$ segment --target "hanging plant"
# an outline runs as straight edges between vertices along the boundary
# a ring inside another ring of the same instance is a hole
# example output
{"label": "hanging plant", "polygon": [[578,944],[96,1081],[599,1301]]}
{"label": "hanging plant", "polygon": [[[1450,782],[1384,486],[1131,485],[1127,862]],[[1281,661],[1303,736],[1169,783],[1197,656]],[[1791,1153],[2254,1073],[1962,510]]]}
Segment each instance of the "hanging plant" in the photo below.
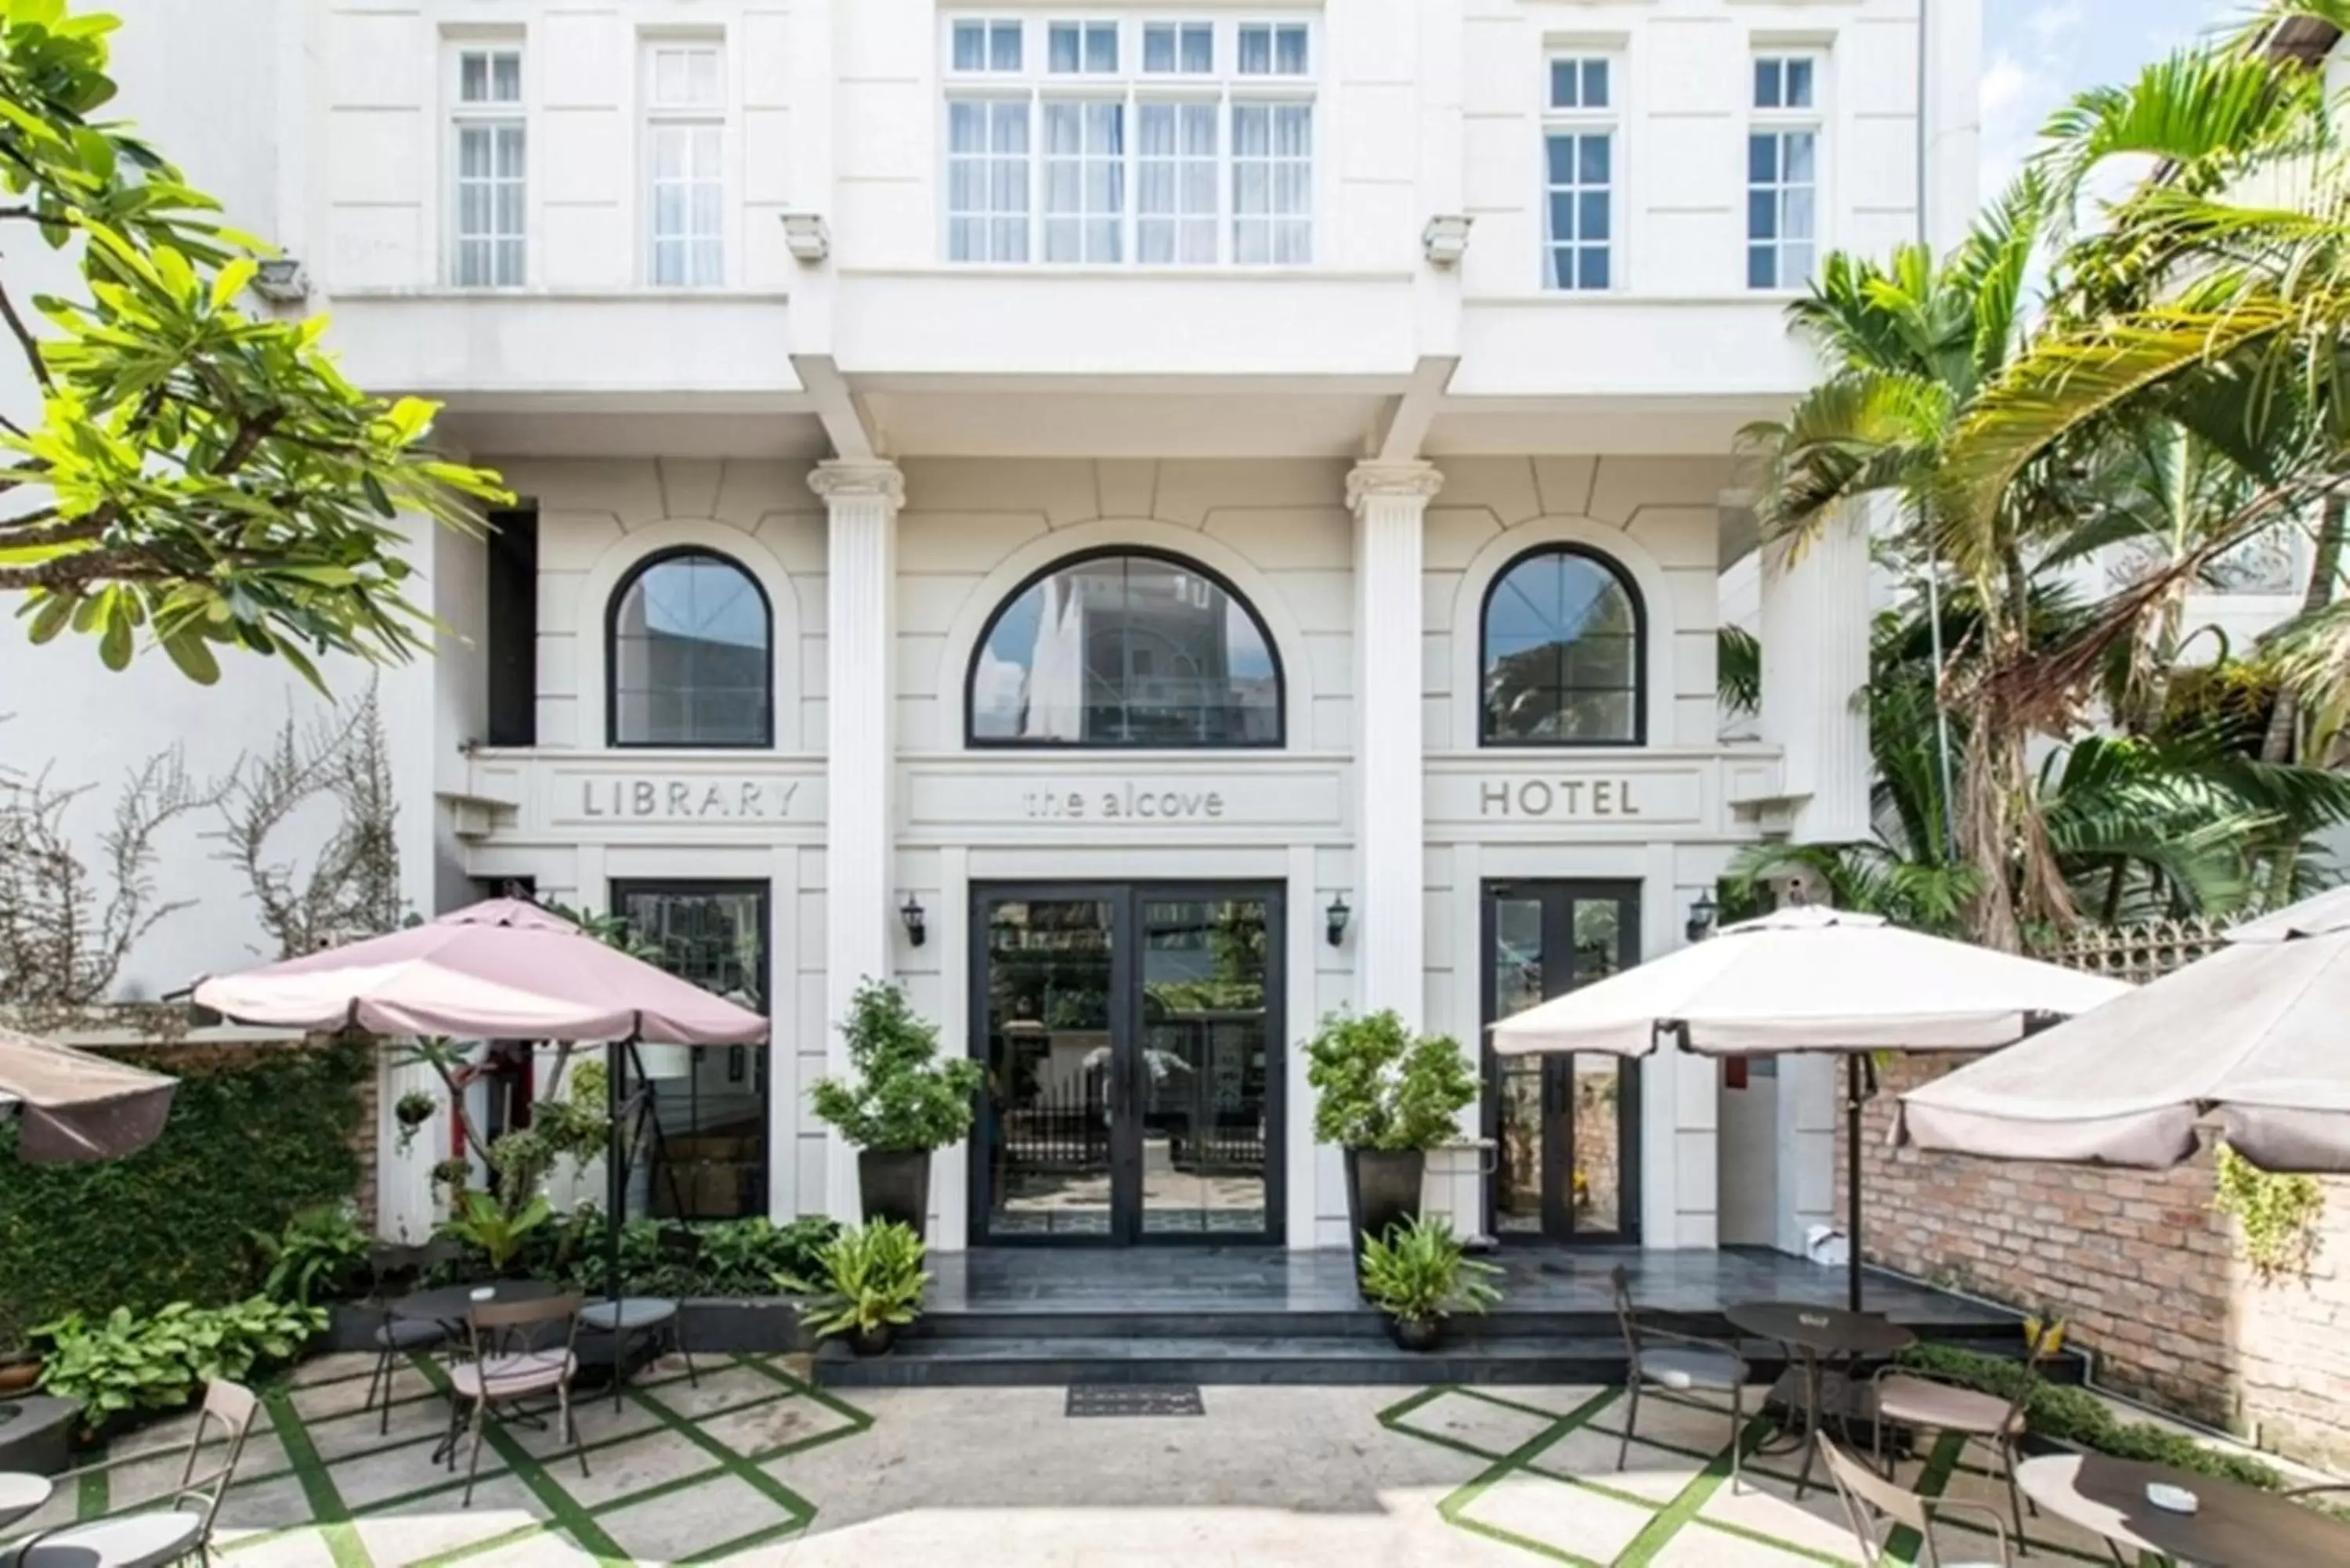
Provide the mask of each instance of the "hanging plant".
{"label": "hanging plant", "polygon": [[2223,1142],[2217,1147],[2215,1209],[2234,1218],[2241,1233],[2244,1253],[2261,1283],[2272,1284],[2287,1279],[2305,1280],[2320,1243],[2318,1224],[2324,1209],[2324,1189],[2314,1177],[2272,1172],[2251,1163]]}
{"label": "hanging plant", "polygon": [[401,1096],[395,1105],[394,1111],[397,1128],[396,1146],[399,1153],[405,1155],[411,1150],[418,1132],[436,1113],[439,1102],[427,1091],[412,1090]]}

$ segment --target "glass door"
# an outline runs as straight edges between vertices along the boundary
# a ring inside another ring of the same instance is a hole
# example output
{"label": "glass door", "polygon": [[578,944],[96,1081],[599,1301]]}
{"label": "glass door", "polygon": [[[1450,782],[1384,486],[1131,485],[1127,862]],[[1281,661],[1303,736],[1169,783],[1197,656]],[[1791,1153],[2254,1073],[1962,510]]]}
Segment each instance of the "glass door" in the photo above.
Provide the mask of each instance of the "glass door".
{"label": "glass door", "polygon": [[973,1052],[986,1072],[972,1148],[972,1236],[981,1242],[1278,1241],[1281,1230],[1280,894],[1268,888],[1122,886],[981,889],[974,896]]}
{"label": "glass door", "polygon": [[[1638,1063],[1604,1055],[1496,1057],[1487,1049],[1486,1135],[1495,1140],[1496,1155],[1488,1191],[1489,1230],[1498,1235],[1599,1242],[1637,1242],[1638,1236]],[[1638,900],[1637,884],[1492,881],[1484,889],[1484,1017],[1489,1024],[1638,962]]]}

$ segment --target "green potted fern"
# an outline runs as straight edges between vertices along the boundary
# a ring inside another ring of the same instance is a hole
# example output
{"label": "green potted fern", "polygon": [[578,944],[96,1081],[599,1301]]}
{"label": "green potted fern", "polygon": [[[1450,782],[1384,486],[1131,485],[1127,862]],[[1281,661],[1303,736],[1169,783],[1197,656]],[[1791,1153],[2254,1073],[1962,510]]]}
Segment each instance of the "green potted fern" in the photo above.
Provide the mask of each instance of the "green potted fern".
{"label": "green potted fern", "polygon": [[1343,1151],[1350,1230],[1357,1248],[1365,1236],[1381,1237],[1419,1212],[1428,1150],[1455,1137],[1457,1115],[1479,1096],[1479,1078],[1458,1043],[1451,1037],[1416,1034],[1391,1010],[1364,1015],[1329,1014],[1306,1047],[1309,1083],[1317,1092],[1314,1123],[1316,1141],[1338,1145]]}
{"label": "green potted fern", "polygon": [[1447,1219],[1420,1215],[1380,1235],[1365,1235],[1357,1264],[1365,1295],[1388,1314],[1390,1334],[1400,1348],[1417,1352],[1431,1350],[1441,1341],[1444,1320],[1453,1313],[1483,1313],[1500,1300],[1500,1290],[1489,1282],[1501,1272],[1493,1265],[1469,1259]]}
{"label": "green potted fern", "polygon": [[931,1153],[965,1138],[973,1120],[973,1098],[983,1082],[980,1064],[967,1059],[939,1060],[938,1028],[914,1012],[899,985],[868,980],[854,994],[848,1017],[839,1026],[846,1039],[853,1077],[820,1079],[811,1089],[812,1109],[858,1150],[858,1174],[863,1214],[867,1220],[892,1220],[908,1226],[919,1239],[926,1231]]}
{"label": "green potted fern", "polygon": [[916,1319],[931,1276],[923,1270],[926,1244],[910,1227],[886,1219],[840,1232],[818,1249],[816,1259],[818,1279],[780,1272],[775,1282],[785,1293],[805,1298],[802,1324],[817,1338],[841,1336],[858,1355],[883,1355],[892,1346],[899,1330]]}

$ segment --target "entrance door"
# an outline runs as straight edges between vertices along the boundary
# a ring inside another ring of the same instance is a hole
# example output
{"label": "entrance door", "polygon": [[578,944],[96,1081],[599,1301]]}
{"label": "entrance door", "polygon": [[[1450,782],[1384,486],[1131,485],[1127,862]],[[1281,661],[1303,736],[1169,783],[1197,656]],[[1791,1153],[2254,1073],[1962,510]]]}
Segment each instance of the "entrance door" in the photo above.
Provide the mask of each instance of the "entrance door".
{"label": "entrance door", "polygon": [[[1592,1242],[1638,1241],[1638,1063],[1605,1055],[1496,1057],[1487,1046],[1486,1132],[1498,1149],[1488,1188],[1488,1230],[1499,1238],[1534,1237]],[[1489,1024],[1636,963],[1638,957],[1638,890],[1636,883],[1487,882],[1483,898],[1483,1011]]]}
{"label": "entrance door", "polygon": [[1282,898],[1277,886],[1076,884],[1050,887],[983,887],[973,891],[972,1051],[986,1070],[972,1151],[971,1232],[975,1243],[1279,1242],[1282,1232]]}

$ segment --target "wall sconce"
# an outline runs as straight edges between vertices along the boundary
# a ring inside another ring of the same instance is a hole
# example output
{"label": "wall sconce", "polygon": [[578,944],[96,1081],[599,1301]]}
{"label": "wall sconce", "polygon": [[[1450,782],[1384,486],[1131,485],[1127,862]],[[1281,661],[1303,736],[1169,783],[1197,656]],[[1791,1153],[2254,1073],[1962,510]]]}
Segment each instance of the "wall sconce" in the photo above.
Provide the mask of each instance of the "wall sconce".
{"label": "wall sconce", "polygon": [[306,299],[311,290],[305,269],[298,259],[291,256],[277,256],[260,260],[250,286],[264,299],[276,304],[296,304]]}
{"label": "wall sconce", "polygon": [[828,224],[821,214],[810,213],[785,213],[781,217],[789,253],[800,262],[813,264],[826,260],[829,252]]}
{"label": "wall sconce", "polygon": [[1685,930],[1688,940],[1692,943],[1704,940],[1713,928],[1718,912],[1718,905],[1710,891],[1702,891],[1690,908]]}
{"label": "wall sconce", "polygon": [[911,945],[917,948],[923,946],[926,940],[926,911],[913,894],[910,893],[899,912]]}
{"label": "wall sconce", "polygon": [[1341,945],[1350,918],[1351,912],[1342,893],[1336,896],[1326,910],[1326,936],[1329,945],[1335,948]]}
{"label": "wall sconce", "polygon": [[1472,221],[1469,216],[1459,214],[1439,214],[1428,220],[1421,236],[1424,254],[1430,265],[1441,268],[1450,268],[1458,265],[1465,254]]}

